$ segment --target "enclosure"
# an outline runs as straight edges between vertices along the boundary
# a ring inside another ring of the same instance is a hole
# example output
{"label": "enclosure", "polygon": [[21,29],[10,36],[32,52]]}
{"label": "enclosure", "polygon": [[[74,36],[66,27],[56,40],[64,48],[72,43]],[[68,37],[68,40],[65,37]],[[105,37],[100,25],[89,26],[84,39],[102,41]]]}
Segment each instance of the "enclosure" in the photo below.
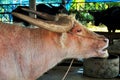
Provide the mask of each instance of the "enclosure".
{"label": "enclosure", "polygon": [[[65,2],[65,7],[69,13],[70,14],[75,14],[76,19],[83,24],[89,29],[99,34],[101,34],[107,37],[111,41],[113,41],[113,43],[109,45],[108,49],[108,53],[120,56],[120,32],[119,28],[115,33],[108,33],[107,27],[105,25],[101,24],[99,26],[95,26],[94,23],[94,17],[88,12],[91,11],[100,11],[105,10],[112,7],[117,6],[119,6],[120,8],[120,0],[64,0]],[[11,12],[19,6],[29,6],[29,4],[30,4],[28,0],[1,0],[0,3],[0,21],[4,23],[14,24],[12,14],[11,16]],[[83,59],[81,60],[74,60],[74,61],[70,70],[67,75],[66,80],[100,80],[108,80],[108,79],[92,77],[87,76],[83,74],[84,70],[83,69],[84,65],[83,67],[84,60]],[[37,79],[38,80],[62,80],[62,79],[70,64],[71,60],[72,59],[68,59],[63,61],[53,68],[44,74],[44,75]],[[62,0],[36,0],[36,5],[39,4],[52,4],[54,6],[59,6],[62,2]],[[109,79],[110,80],[119,80],[120,78],[120,67],[119,69],[119,73],[118,75],[114,77]],[[22,25],[23,27],[23,24],[19,24]],[[120,64],[120,62],[117,63]],[[24,27],[26,27],[25,25]],[[94,66],[93,67],[94,69]]]}

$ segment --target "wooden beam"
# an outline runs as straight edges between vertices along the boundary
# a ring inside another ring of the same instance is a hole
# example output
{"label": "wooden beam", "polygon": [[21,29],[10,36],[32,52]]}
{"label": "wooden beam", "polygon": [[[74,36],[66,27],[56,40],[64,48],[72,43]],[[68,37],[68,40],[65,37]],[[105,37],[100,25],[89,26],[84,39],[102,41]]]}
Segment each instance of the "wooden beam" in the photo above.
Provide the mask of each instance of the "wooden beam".
{"label": "wooden beam", "polygon": [[96,33],[106,36],[107,38],[116,39],[120,39],[120,33],[114,33],[102,32],[96,32]]}

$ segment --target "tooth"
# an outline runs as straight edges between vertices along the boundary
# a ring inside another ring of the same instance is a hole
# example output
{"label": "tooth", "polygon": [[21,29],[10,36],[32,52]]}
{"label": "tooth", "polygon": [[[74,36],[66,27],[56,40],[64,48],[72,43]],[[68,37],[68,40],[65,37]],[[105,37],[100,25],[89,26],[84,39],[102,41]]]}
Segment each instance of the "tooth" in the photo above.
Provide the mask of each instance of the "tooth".
{"label": "tooth", "polygon": [[108,50],[105,50],[103,56],[101,57],[105,58],[108,58],[109,57]]}

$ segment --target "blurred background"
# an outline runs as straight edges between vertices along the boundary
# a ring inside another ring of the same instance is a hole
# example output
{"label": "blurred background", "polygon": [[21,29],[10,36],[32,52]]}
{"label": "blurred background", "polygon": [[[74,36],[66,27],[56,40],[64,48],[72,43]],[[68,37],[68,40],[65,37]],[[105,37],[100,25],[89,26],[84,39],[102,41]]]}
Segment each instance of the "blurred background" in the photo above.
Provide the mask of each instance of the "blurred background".
{"label": "blurred background", "polygon": [[[105,10],[106,9],[110,7],[116,6],[120,6],[120,2],[119,2],[120,0],[65,0],[65,5],[66,9],[70,12],[68,13],[72,13],[76,14],[76,18],[80,21],[82,22],[82,24],[86,25],[88,27],[93,30],[97,30],[97,28],[98,28],[99,31],[99,28],[97,27],[94,27],[94,25],[92,25],[93,21],[93,17],[88,13],[88,10],[95,11]],[[0,0],[0,21],[10,23],[14,22],[13,21],[11,13],[13,9],[14,10],[17,6],[23,5],[21,6],[29,6],[29,0]],[[49,3],[55,6],[59,6],[59,4],[63,1],[61,0],[36,0],[36,4],[47,4]],[[105,25],[101,25],[101,30],[103,27],[103,30],[107,31],[105,30],[107,30],[106,27],[103,26]]]}

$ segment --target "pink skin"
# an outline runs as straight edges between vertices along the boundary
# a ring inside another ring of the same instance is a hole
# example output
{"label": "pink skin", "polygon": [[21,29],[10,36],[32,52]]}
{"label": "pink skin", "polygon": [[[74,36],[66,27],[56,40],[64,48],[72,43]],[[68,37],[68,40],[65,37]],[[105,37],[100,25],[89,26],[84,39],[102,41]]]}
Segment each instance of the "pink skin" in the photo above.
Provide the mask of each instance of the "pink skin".
{"label": "pink skin", "polygon": [[35,80],[40,76],[42,75],[47,71],[52,68],[58,63],[64,59],[69,58],[82,58],[97,57],[101,57],[104,55],[102,49],[108,46],[108,42],[107,42],[105,37],[101,36],[90,31],[85,28],[80,24],[77,22],[75,22],[74,26],[70,31],[66,33],[66,37],[62,44],[65,46],[62,46],[60,41],[62,34],[63,33],[57,33],[42,29],[36,28],[38,29],[32,29],[24,28],[8,24],[6,24],[0,23],[0,80]]}

